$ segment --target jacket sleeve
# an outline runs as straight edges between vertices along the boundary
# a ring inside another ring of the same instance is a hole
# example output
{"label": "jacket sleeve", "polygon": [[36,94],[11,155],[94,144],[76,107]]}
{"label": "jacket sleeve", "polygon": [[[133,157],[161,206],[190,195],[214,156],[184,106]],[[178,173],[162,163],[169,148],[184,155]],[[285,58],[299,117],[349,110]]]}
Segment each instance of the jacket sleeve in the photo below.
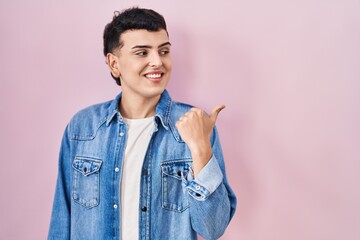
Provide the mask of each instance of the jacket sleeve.
{"label": "jacket sleeve", "polygon": [[235,212],[236,204],[236,198],[234,193],[228,183],[226,177],[225,166],[221,147],[217,131],[215,126],[212,134],[211,141],[213,154],[210,160],[198,174],[194,180],[192,174],[188,174],[187,178],[183,178],[183,182],[189,194],[191,224],[194,230],[204,238],[208,240],[218,239],[224,232]]}
{"label": "jacket sleeve", "polygon": [[68,124],[64,133],[62,140],[58,163],[58,174],[53,205],[48,238],[50,240],[56,239],[57,240],[70,239],[70,210],[71,206],[70,195],[70,176],[71,168],[70,151],[69,128]]}

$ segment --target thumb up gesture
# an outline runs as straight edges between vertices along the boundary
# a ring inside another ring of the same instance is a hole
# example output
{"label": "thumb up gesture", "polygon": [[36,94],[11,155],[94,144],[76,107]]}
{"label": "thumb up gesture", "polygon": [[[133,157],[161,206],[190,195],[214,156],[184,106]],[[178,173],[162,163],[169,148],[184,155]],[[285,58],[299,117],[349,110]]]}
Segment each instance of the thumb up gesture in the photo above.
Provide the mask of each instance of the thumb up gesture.
{"label": "thumb up gesture", "polygon": [[212,155],[212,151],[210,141],[210,137],[212,130],[215,125],[218,115],[225,107],[224,105],[219,105],[214,108],[208,116],[203,110],[196,108],[192,108],[182,116],[179,119],[176,123],[177,128],[183,141],[187,144],[191,152],[193,160],[193,165],[194,175],[196,176],[199,171],[205,166],[210,159]]}

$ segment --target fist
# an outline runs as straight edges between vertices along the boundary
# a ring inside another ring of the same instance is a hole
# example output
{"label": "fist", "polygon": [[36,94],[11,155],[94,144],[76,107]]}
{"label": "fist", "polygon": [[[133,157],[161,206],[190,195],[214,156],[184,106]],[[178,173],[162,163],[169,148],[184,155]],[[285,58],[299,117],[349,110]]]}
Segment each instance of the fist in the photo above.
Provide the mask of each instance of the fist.
{"label": "fist", "polygon": [[195,175],[209,161],[212,155],[210,140],[210,136],[214,126],[216,122],[217,117],[220,111],[226,107],[223,105],[219,105],[213,109],[208,116],[203,110],[196,108],[192,108],[182,116],[179,119],[176,123],[176,126],[182,139],[188,146],[191,152],[193,159],[194,171]]}

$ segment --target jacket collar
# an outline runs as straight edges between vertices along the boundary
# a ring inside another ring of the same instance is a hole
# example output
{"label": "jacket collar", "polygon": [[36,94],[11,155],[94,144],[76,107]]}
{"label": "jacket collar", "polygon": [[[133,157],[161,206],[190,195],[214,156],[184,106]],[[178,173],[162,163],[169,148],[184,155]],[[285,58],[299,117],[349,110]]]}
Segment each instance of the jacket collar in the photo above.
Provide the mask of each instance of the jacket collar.
{"label": "jacket collar", "polygon": [[[158,118],[165,129],[168,130],[169,126],[169,118],[171,107],[171,103],[172,101],[170,96],[166,89],[164,90],[156,107],[155,114],[155,118]],[[106,122],[106,126],[109,126],[110,122],[113,120],[116,115],[117,117],[120,122],[124,122],[118,108],[121,99],[122,93],[121,91],[110,104],[107,118]]]}

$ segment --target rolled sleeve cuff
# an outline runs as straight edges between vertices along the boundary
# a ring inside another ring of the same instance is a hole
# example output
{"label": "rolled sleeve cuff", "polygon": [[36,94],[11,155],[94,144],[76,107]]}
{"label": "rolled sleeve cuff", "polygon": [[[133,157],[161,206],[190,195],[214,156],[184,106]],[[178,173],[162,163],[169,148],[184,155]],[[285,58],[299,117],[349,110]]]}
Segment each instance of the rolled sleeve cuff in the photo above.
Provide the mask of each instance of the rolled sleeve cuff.
{"label": "rolled sleeve cuff", "polygon": [[209,161],[197,175],[195,179],[192,174],[188,174],[185,180],[185,184],[186,188],[191,196],[197,200],[202,201],[206,200],[218,187],[222,183],[223,179],[223,175],[219,165],[214,155],[213,154]]}

